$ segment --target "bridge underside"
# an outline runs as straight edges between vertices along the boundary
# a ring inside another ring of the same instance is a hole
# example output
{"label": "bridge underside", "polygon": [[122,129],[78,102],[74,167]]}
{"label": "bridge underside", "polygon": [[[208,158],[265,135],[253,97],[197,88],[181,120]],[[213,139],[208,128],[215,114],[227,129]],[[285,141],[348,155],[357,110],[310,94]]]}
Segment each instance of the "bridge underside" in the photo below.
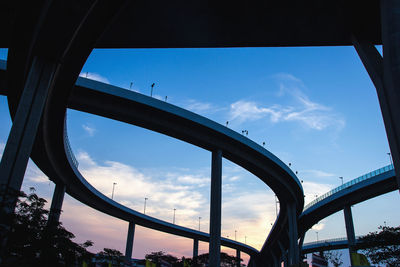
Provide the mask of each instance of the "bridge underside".
{"label": "bridge underside", "polygon": [[[96,48],[132,48],[136,47],[147,48],[161,47],[165,48],[178,47],[237,47],[304,46],[352,45],[351,34],[356,31],[362,39],[374,44],[381,44],[380,1],[376,0],[365,1],[359,0],[347,1],[343,0],[275,1],[195,1],[173,0],[170,1],[128,1],[118,16],[109,26],[96,44]],[[4,1],[0,10],[0,27],[3,37],[0,42],[0,47],[9,47],[16,17],[12,11],[24,7],[31,13],[26,15],[28,19],[37,10],[42,8],[43,1]],[[56,28],[60,25],[51,25]]]}

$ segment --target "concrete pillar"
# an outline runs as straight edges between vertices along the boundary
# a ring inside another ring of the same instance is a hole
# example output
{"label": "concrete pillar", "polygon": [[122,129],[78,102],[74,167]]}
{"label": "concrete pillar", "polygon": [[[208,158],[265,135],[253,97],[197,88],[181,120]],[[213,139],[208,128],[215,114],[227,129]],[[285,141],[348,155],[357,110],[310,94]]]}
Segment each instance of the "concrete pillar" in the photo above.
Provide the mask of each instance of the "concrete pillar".
{"label": "concrete pillar", "polygon": [[238,248],[236,251],[236,258],[237,262],[236,265],[237,267],[241,267],[241,252]]}
{"label": "concrete pillar", "polygon": [[288,232],[289,240],[289,255],[288,260],[289,266],[299,264],[299,252],[298,241],[297,220],[296,205],[293,201],[293,203],[288,203],[287,206],[288,214],[289,234]]}
{"label": "concrete pillar", "polygon": [[279,246],[281,251],[281,258],[283,262],[284,267],[285,267],[289,266],[287,264],[287,253],[282,244],[280,244],[282,243],[278,241]]}
{"label": "concrete pillar", "polygon": [[273,260],[273,265],[274,267],[278,267],[279,265],[278,264],[278,260],[276,256],[272,250],[271,252],[271,256]]}
{"label": "concrete pillar", "polygon": [[49,226],[53,225],[57,225],[59,222],[60,215],[62,210],[62,206],[64,198],[66,187],[64,184],[60,183],[56,184],[53,195],[51,205],[50,211],[49,213],[47,225]]}
{"label": "concrete pillar", "polygon": [[343,210],[344,211],[344,215],[345,221],[346,231],[349,248],[349,253],[356,252],[355,246],[356,244],[355,234],[353,220],[352,216],[351,207],[349,206],[345,206]]}
{"label": "concrete pillar", "polygon": [[199,241],[198,239],[194,239],[193,242],[193,266],[196,267],[197,265],[198,249],[199,245]]}
{"label": "concrete pillar", "polygon": [[387,135],[395,169],[396,169],[397,182],[400,188],[400,45],[400,1],[396,0],[381,0],[381,26],[383,49],[383,58],[376,49],[374,45],[358,38],[357,33],[354,33],[353,43],[359,56],[363,63],[370,77],[376,88]]}
{"label": "concrete pillar", "polygon": [[222,187],[222,150],[217,150],[212,152],[211,180],[211,189],[210,212],[210,230],[209,253],[209,266],[220,266],[220,257],[221,235],[221,209]]}
{"label": "concrete pillar", "polygon": [[42,58],[36,57],[33,60],[15,116],[5,149],[4,150],[0,165],[0,223],[0,248],[2,253],[6,245],[8,232],[12,224],[11,215],[13,214],[20,189],[36,135],[37,131],[49,90],[50,85],[57,65]]}
{"label": "concrete pillar", "polygon": [[129,263],[132,257],[133,244],[134,240],[135,224],[135,223],[131,221],[129,222],[127,240],[126,244],[125,257],[125,262]]}

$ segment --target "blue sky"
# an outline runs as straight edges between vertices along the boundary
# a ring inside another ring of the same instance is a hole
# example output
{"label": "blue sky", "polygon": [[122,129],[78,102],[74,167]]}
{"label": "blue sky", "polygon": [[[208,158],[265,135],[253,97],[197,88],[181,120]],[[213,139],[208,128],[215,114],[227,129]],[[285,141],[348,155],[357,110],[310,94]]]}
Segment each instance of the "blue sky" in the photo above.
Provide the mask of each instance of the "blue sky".
{"label": "blue sky", "polygon": [[[167,102],[190,110],[225,125],[237,131],[248,130],[248,137],[259,144],[266,143],[265,147],[298,172],[303,184],[307,202],[341,184],[339,176],[343,176],[345,182],[373,170],[389,164],[389,148],[375,90],[353,47],[307,48],[245,48],[223,49],[152,49],[94,50],[83,68],[81,75],[145,94],[150,96],[150,84],[155,83],[153,96]],[[69,109],[68,114],[68,132],[72,148],[80,164],[79,169],[90,182],[106,195],[111,196],[112,183],[116,181],[115,200],[142,212],[144,199],[148,197],[146,213],[171,222],[175,207],[177,224],[197,229],[200,216],[202,230],[208,231],[209,180],[211,156],[209,152],[166,136],[133,126]],[[233,239],[236,230],[238,240],[260,248],[276,215],[273,192],[255,177],[226,159],[223,166],[223,195],[222,234]],[[127,224],[92,210],[67,197],[61,220],[77,235],[79,240],[92,239],[99,250],[106,246],[113,246],[124,252]],[[390,225],[400,225],[400,216],[393,213],[399,203],[398,192],[393,192],[353,207],[355,230],[357,235],[374,231],[385,221]],[[142,257],[147,253],[161,249],[179,256],[191,256],[192,241],[137,227],[133,257]],[[339,212],[323,220],[306,234],[306,242],[315,240],[317,230],[320,239],[345,237],[343,214]],[[35,185],[39,193],[51,199],[52,186],[31,163],[23,187]],[[3,148],[11,125],[5,96],[0,101],[0,144]],[[6,58],[6,51],[1,49],[0,58]],[[202,243],[199,249],[206,251],[208,246]]]}

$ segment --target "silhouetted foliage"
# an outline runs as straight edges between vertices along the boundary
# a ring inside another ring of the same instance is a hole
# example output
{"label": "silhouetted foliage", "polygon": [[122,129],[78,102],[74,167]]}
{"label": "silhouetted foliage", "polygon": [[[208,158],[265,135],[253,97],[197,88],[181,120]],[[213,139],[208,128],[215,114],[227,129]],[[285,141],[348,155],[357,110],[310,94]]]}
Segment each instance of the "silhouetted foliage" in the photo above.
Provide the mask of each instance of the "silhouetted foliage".
{"label": "silhouetted foliage", "polygon": [[99,258],[105,260],[106,262],[110,262],[113,266],[117,266],[121,265],[124,261],[123,254],[119,251],[115,249],[105,248],[104,247],[103,251],[99,252],[98,255]]}
{"label": "silhouetted foliage", "polygon": [[173,265],[179,263],[179,259],[173,255],[167,254],[166,253],[162,251],[157,251],[159,252],[154,252],[145,255],[145,259],[149,260],[154,263],[158,266],[163,262],[169,263],[169,264]]}
{"label": "silhouetted foliage", "polygon": [[324,257],[335,267],[338,267],[342,265],[343,263],[342,257],[342,253],[339,251],[327,251],[324,253]]}
{"label": "silhouetted foliage", "polygon": [[31,191],[28,196],[22,191],[16,206],[15,214],[13,218],[13,226],[10,232],[8,241],[7,250],[4,256],[4,261],[0,266],[71,266],[83,260],[89,260],[92,254],[85,249],[93,244],[90,240],[82,244],[78,244],[72,241],[74,235],[63,227],[60,222],[48,227],[47,222],[49,211],[44,208],[46,200],[37,196],[33,187]]}
{"label": "silhouetted foliage", "polygon": [[[189,258],[182,257],[182,259],[178,259],[177,257],[173,256],[162,251],[157,252],[153,252],[145,256],[146,259],[156,263],[157,267],[161,265],[161,263],[167,263],[174,267],[178,267],[185,266],[184,263],[188,264],[191,266],[208,266],[209,254],[202,254],[193,259]],[[221,255],[221,262],[220,267],[236,267],[236,257],[232,256],[222,252]],[[197,261],[197,265],[194,264],[195,261]],[[244,261],[241,258],[240,261]],[[244,266],[246,265],[241,265]]]}
{"label": "silhouetted foliage", "polygon": [[372,263],[377,264],[385,264],[389,266],[400,266],[400,227],[393,227],[379,226],[380,231],[372,232],[365,236],[361,238],[362,245],[368,248],[362,249],[363,253],[370,259]]}
{"label": "silhouetted foliage", "polygon": [[[228,255],[227,253],[221,252],[220,259],[220,266],[223,267],[234,267],[238,266],[236,264],[237,260],[236,257]],[[197,260],[197,264],[200,266],[208,266],[209,258],[209,253],[205,253],[198,256],[197,259],[193,259],[193,261]],[[242,260],[244,259],[240,259],[240,262],[244,261]],[[242,264],[241,264],[241,266],[246,266]]]}

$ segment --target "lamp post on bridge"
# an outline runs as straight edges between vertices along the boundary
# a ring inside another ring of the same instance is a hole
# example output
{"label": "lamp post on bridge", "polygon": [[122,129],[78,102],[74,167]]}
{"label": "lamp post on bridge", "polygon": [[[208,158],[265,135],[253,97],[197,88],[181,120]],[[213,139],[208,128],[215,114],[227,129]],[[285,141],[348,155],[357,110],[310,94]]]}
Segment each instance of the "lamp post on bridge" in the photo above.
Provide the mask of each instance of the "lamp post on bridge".
{"label": "lamp post on bridge", "polygon": [[317,242],[319,241],[318,232],[316,232]]}
{"label": "lamp post on bridge", "polygon": [[112,195],[112,199],[113,201],[114,193],[115,185],[118,183],[114,182],[113,183]]}
{"label": "lamp post on bridge", "polygon": [[201,217],[200,216],[198,217],[199,223],[199,232],[200,230],[200,223]]}
{"label": "lamp post on bridge", "polygon": [[173,224],[175,224],[175,216],[176,208],[174,208],[173,220]]}
{"label": "lamp post on bridge", "polygon": [[146,196],[144,199],[144,215],[146,211],[146,202],[148,199]]}
{"label": "lamp post on bridge", "polygon": [[339,180],[340,178],[343,186],[343,177],[339,177]]}
{"label": "lamp post on bridge", "polygon": [[393,165],[391,154],[389,151],[387,154],[388,155],[390,160],[390,164]]}

